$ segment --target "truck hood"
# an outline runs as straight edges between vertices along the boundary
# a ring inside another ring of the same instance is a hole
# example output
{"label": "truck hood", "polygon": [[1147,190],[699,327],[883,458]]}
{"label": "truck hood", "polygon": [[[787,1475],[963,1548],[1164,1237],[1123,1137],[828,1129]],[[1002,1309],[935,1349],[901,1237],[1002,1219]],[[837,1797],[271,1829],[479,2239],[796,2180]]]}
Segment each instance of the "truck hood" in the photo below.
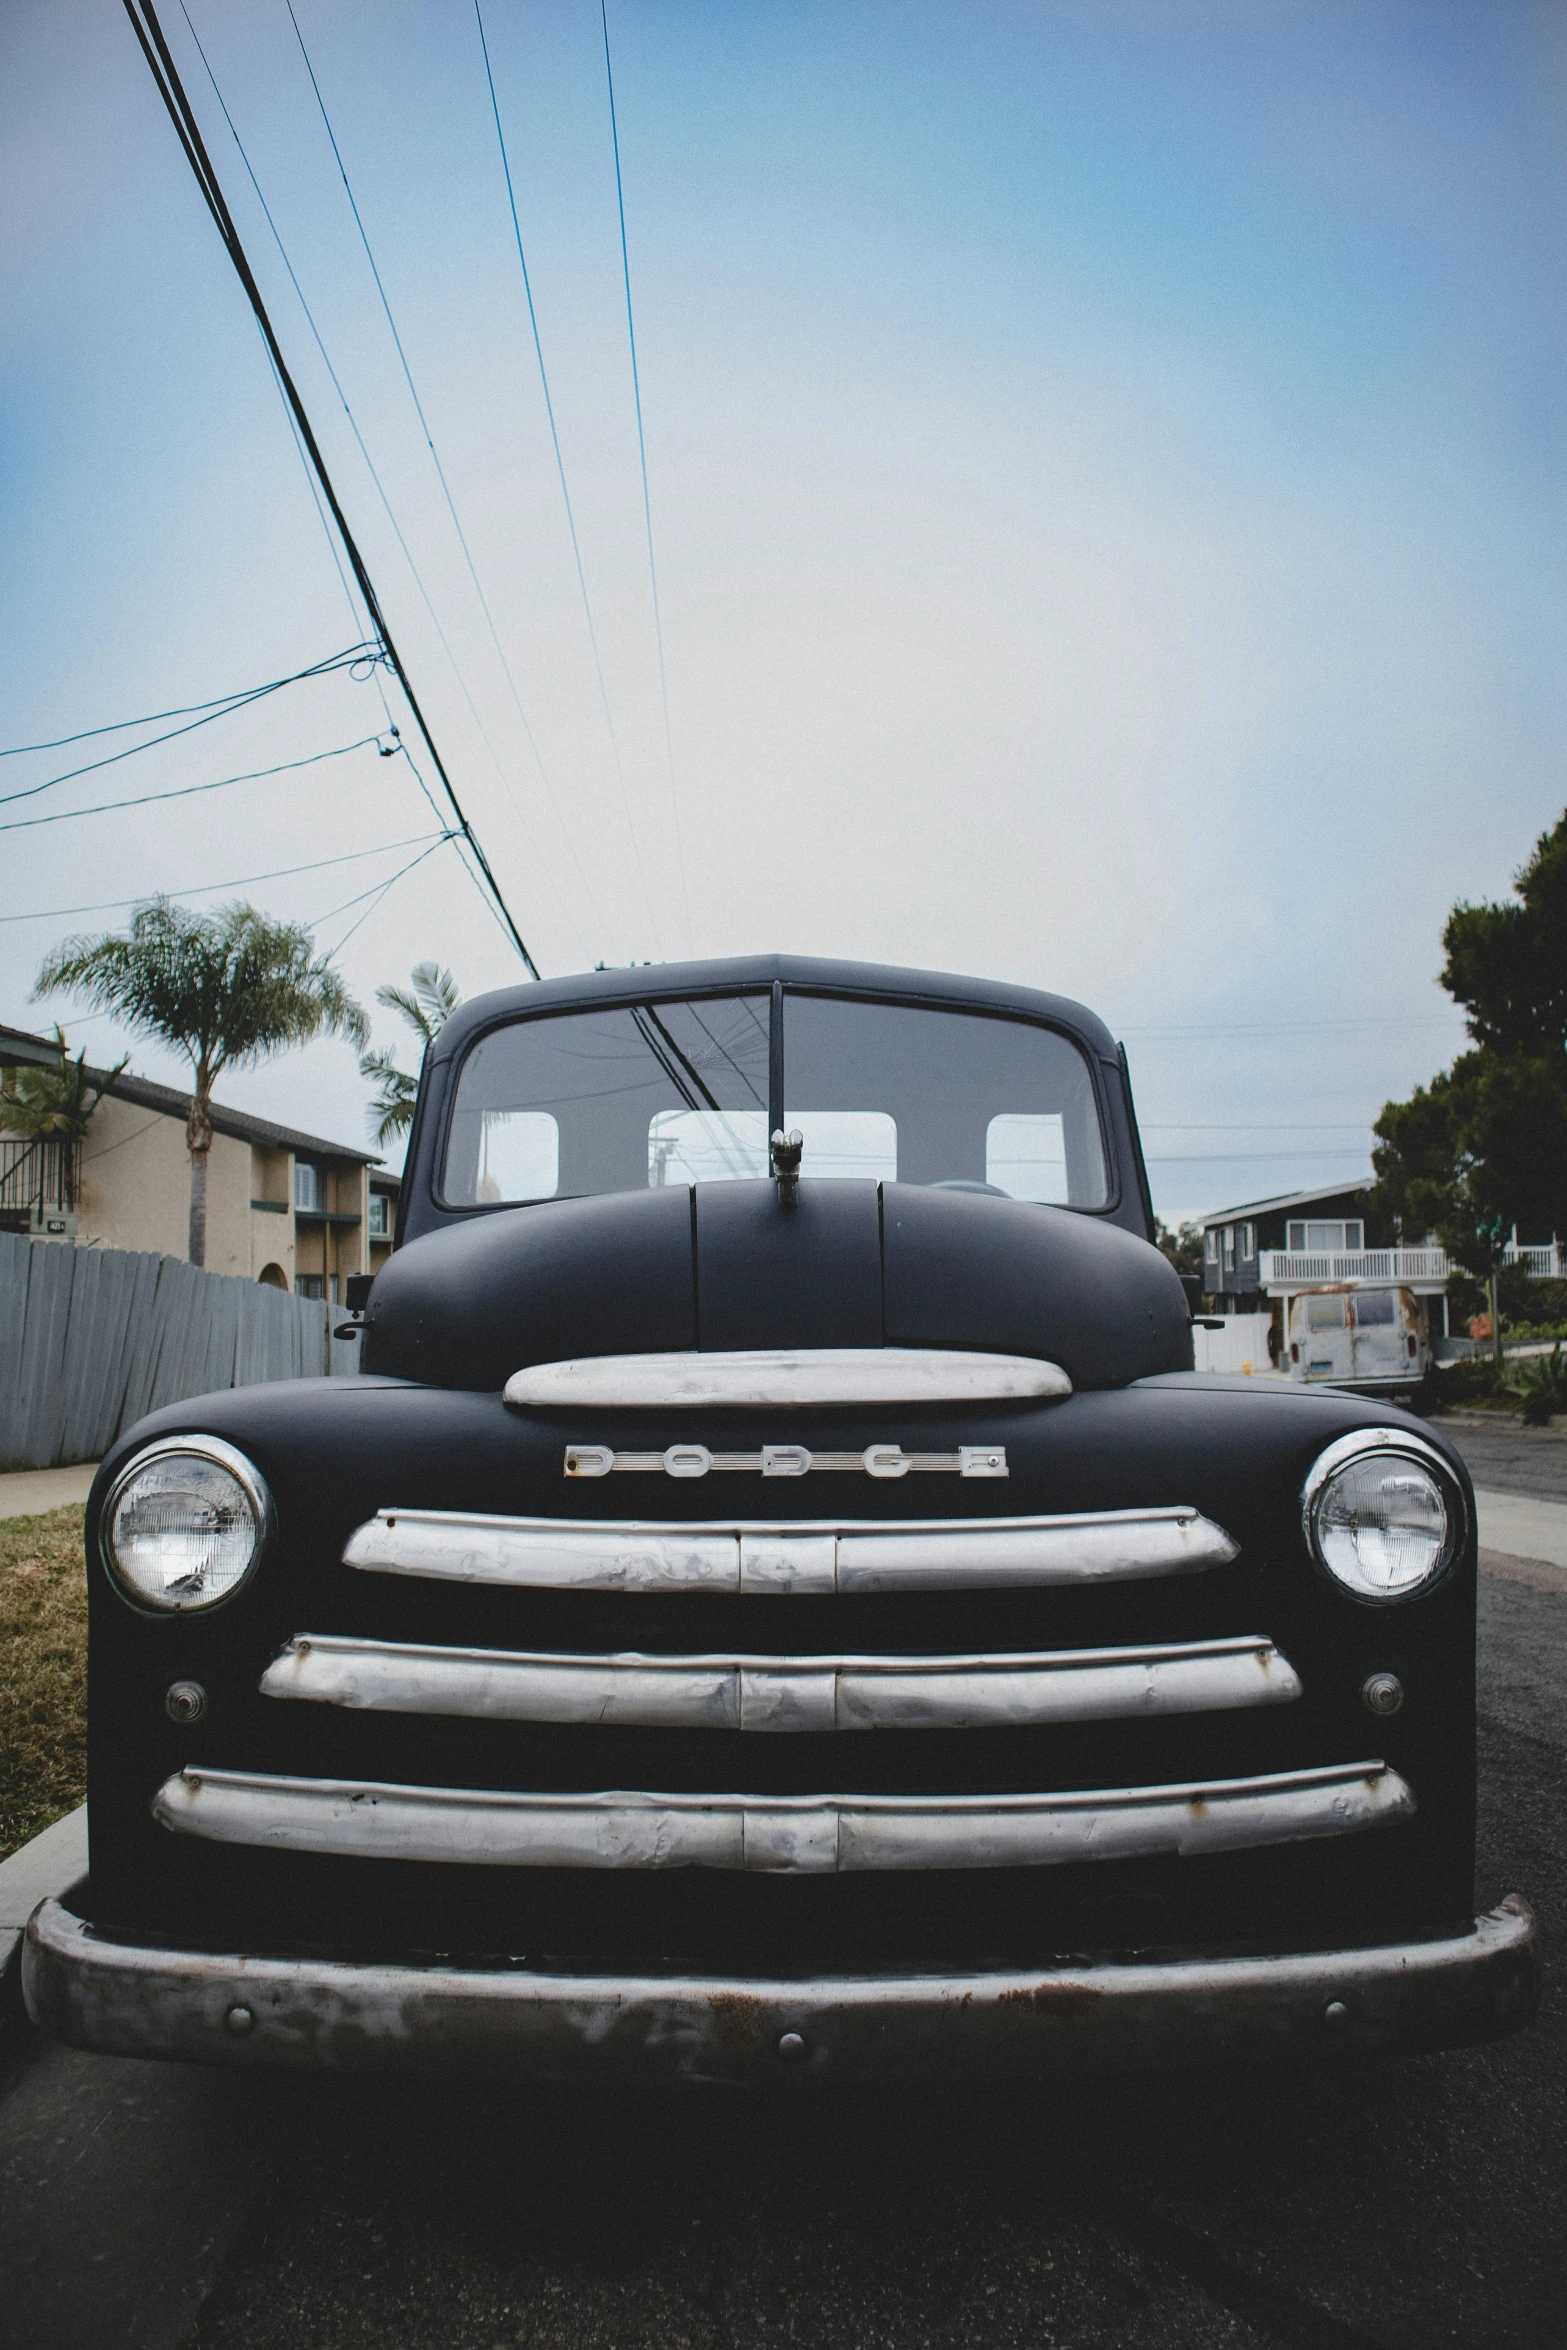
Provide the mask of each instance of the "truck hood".
{"label": "truck hood", "polygon": [[361,1368],[445,1388],[498,1391],[515,1371],[536,1363],[619,1353],[822,1347],[946,1347],[1041,1357],[1061,1366],[1078,1389],[1117,1387],[1153,1374],[1192,1368],[1187,1301],[1176,1273],[1154,1247],[1117,1227],[1064,1209],[939,1188],[806,1179],[788,1209],[771,1181],[735,1182],[546,1202],[476,1217],[407,1244],[377,1274],[368,1310]]}

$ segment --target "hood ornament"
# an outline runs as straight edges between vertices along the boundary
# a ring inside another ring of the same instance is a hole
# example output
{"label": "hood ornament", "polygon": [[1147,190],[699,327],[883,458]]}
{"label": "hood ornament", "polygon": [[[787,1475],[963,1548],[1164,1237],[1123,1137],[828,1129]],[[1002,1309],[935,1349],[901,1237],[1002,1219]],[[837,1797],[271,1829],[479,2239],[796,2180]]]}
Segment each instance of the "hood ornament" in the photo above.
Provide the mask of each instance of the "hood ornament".
{"label": "hood ornament", "polygon": [[778,1184],[780,1206],[787,1211],[795,1207],[804,1136],[797,1130],[793,1130],[786,1135],[781,1128],[774,1130],[770,1138],[771,1171]]}

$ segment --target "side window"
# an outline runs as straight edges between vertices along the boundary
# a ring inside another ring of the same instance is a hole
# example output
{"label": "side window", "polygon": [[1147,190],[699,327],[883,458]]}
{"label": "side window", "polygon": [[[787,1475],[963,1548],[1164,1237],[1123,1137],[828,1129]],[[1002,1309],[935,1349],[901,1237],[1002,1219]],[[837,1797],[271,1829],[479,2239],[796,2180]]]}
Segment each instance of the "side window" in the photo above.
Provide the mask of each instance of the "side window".
{"label": "side window", "polygon": [[1304,1253],[1306,1246],[1306,1224],[1302,1221],[1291,1221],[1287,1227],[1287,1251],[1291,1253]]}
{"label": "side window", "polygon": [[559,1184],[559,1129],[555,1116],[542,1111],[489,1109],[481,1113],[476,1198],[483,1205],[554,1197]]}
{"label": "side window", "polygon": [[1001,1113],[988,1121],[985,1143],[985,1181],[1011,1198],[1046,1204],[1068,1204],[1069,1194],[1064,1117],[1059,1113]]}
{"label": "side window", "polygon": [[1360,1253],[1364,1250],[1364,1226],[1361,1220],[1346,1221],[1344,1228],[1344,1247],[1347,1252]]}

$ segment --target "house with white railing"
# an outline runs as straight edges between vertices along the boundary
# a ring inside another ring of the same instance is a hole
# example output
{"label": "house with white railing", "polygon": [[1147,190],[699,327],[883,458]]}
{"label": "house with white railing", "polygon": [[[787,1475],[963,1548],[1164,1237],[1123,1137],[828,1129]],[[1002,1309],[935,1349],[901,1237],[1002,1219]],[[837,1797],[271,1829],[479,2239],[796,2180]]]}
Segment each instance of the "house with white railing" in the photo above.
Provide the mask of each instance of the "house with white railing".
{"label": "house with white railing", "polygon": [[[1369,1185],[1289,1194],[1243,1204],[1204,1217],[1204,1288],[1219,1312],[1232,1315],[1269,1313],[1275,1304],[1308,1289],[1326,1287],[1399,1287],[1421,1297],[1442,1300],[1442,1311],[1431,1316],[1433,1338],[1446,1336],[1446,1283],[1458,1268],[1436,1244],[1406,1245],[1401,1237],[1377,1229]],[[1520,1244],[1515,1237],[1505,1252],[1505,1262],[1523,1265],[1533,1279],[1567,1279],[1567,1250],[1558,1243]]]}

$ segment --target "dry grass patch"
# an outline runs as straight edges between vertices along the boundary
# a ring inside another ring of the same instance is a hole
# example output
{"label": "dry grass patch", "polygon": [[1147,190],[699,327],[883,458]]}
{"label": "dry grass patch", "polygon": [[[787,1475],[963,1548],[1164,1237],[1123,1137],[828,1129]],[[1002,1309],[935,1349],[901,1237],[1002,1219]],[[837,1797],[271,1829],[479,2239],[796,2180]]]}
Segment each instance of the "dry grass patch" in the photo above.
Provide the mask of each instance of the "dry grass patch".
{"label": "dry grass patch", "polygon": [[0,1859],[85,1800],[87,1604],[82,1544],[84,1509],[77,1503],[38,1516],[0,1521]]}

